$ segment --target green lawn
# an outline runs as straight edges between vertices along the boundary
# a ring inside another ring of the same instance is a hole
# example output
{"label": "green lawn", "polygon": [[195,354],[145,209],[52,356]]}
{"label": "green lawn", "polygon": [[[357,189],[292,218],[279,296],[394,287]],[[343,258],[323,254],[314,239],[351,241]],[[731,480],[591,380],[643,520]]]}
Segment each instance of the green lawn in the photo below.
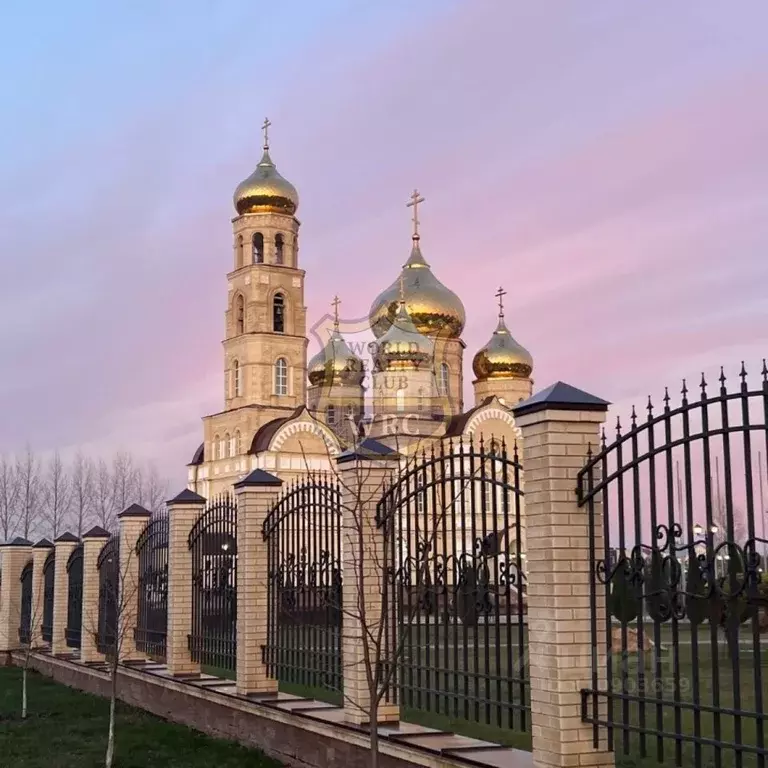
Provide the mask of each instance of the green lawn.
{"label": "green lawn", "polygon": [[[0,668],[0,765],[15,768],[95,768],[103,766],[109,719],[109,704],[107,700],[71,689],[31,672],[29,679],[29,716],[25,721],[20,718],[21,690],[21,671],[16,668]],[[280,764],[256,750],[247,749],[231,742],[212,738],[182,726],[169,723],[139,710],[118,703],[117,711],[115,768],[211,768],[279,768]]]}

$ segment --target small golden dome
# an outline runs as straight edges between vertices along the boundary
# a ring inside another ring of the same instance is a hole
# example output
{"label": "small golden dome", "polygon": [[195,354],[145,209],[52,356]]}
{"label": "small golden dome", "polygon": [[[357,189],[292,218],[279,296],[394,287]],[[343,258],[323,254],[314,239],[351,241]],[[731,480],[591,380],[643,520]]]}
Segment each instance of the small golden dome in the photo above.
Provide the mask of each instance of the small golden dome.
{"label": "small golden dome", "polygon": [[400,301],[398,313],[384,334],[374,343],[377,365],[379,370],[417,370],[429,367],[433,358],[434,348],[433,342],[419,331],[411,319],[405,301]]}
{"label": "small golden dome", "polygon": [[445,286],[435,277],[420,250],[419,237],[415,234],[411,254],[399,277],[374,300],[369,313],[369,321],[372,329],[377,338],[386,332],[398,313],[399,295],[399,282],[402,277],[407,312],[416,329],[421,334],[451,338],[459,338],[464,328],[466,316],[463,304],[457,295]]}
{"label": "small golden dome", "polygon": [[311,385],[327,385],[358,386],[362,383],[365,372],[362,360],[351,351],[336,327],[325,347],[312,358],[308,365],[308,377]]}
{"label": "small golden dome", "polygon": [[530,378],[533,368],[533,359],[529,352],[516,341],[511,335],[505,324],[503,314],[500,314],[498,326],[487,344],[476,353],[473,360],[473,371],[478,380],[518,378],[523,379]]}
{"label": "small golden dome", "polygon": [[235,208],[239,214],[262,212],[275,212],[293,215],[297,210],[299,201],[298,194],[294,186],[279,174],[269,154],[266,141],[262,158],[254,172],[237,186],[233,197]]}

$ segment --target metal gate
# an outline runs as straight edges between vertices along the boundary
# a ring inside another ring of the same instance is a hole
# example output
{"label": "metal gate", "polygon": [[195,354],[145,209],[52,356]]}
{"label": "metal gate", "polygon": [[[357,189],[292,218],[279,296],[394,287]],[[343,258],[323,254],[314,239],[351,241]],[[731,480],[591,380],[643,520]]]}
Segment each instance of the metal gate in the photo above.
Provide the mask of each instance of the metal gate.
{"label": "metal gate", "polygon": [[55,576],[55,552],[51,551],[46,558],[43,568],[43,611],[41,627],[41,633],[43,642],[51,643],[53,635],[53,612],[54,598]]}
{"label": "metal gate", "polygon": [[766,757],[766,682],[764,633],[768,627],[768,585],[763,574],[767,549],[762,483],[768,450],[768,371],[763,365],[761,385],[750,390],[743,365],[737,386],[729,391],[724,373],[711,393],[704,378],[693,392],[683,383],[680,404],[673,404],[667,392],[658,411],[649,400],[643,416],[632,410],[628,431],[617,421],[615,436],[591,456],[578,478],[579,499],[589,515],[593,660],[591,687],[582,692],[582,718],[593,725],[594,744],[645,759],[678,765],[765,766]]}
{"label": "metal gate", "polygon": [[188,541],[192,556],[192,632],[189,638],[189,649],[193,660],[207,666],[234,672],[236,663],[237,563],[237,509],[235,501],[230,495],[224,494],[209,502],[203,514],[192,529]]}
{"label": "metal gate", "polygon": [[19,635],[19,639],[22,644],[29,644],[31,641],[33,616],[32,615],[32,596],[33,566],[31,561],[24,566],[20,577],[21,591]]}
{"label": "metal gate", "polygon": [[343,687],[342,650],[341,492],[338,482],[330,477],[316,475],[295,483],[284,491],[265,521],[263,532],[268,554],[268,637],[263,656],[270,676],[285,684],[298,686],[321,699],[334,699],[340,695]]}
{"label": "metal gate", "polygon": [[113,534],[104,545],[97,559],[97,568],[99,576],[99,601],[98,618],[97,649],[100,653],[109,654],[119,650],[118,643],[118,637],[120,574],[119,534]]}
{"label": "metal gate", "polygon": [[459,720],[527,733],[530,725],[530,699],[526,652],[525,541],[522,514],[521,466],[515,446],[509,453],[505,443],[492,440],[475,442],[443,444],[410,459],[384,493],[378,505],[378,518],[392,574],[387,586],[388,620],[393,629],[385,633],[389,646],[383,655],[392,660],[390,699],[399,700],[401,710],[417,710],[450,718],[456,728]]}
{"label": "metal gate", "polygon": [[65,633],[67,647],[80,648],[81,642],[82,618],[83,557],[83,547],[82,543],[73,550],[67,561],[68,587],[67,622]]}
{"label": "metal gate", "polygon": [[138,560],[138,611],[135,638],[137,650],[155,658],[165,660],[167,631],[168,559],[169,523],[167,515],[161,515],[149,521],[137,542],[136,553]]}

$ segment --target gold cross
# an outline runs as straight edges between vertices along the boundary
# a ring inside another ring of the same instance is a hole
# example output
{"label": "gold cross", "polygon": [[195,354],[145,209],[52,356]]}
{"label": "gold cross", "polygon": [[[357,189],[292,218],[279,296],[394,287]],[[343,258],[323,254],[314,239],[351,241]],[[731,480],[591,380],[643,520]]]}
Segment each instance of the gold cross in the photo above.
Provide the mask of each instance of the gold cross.
{"label": "gold cross", "polygon": [[334,328],[337,332],[339,328],[339,313],[338,309],[341,302],[338,296],[336,295],[331,303],[334,309]]}
{"label": "gold cross", "polygon": [[419,226],[420,222],[418,218],[418,205],[424,202],[426,198],[422,197],[416,188],[410,198],[410,202],[406,203],[407,207],[413,207],[414,211],[412,220],[413,224],[413,239],[419,239]]}
{"label": "gold cross", "polygon": [[264,150],[268,150],[269,146],[268,129],[272,124],[267,117],[265,118],[262,127],[263,132],[264,136],[264,147],[263,145]]}
{"label": "gold cross", "polygon": [[499,306],[499,317],[502,318],[504,317],[503,297],[508,293],[501,287],[500,287],[495,295],[497,297]]}

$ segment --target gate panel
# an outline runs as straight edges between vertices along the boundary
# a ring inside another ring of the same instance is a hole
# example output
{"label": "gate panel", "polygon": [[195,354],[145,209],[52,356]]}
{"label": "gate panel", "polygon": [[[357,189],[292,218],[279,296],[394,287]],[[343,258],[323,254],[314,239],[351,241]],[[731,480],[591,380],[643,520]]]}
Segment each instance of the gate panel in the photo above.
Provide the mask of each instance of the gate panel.
{"label": "gate panel", "polygon": [[81,642],[82,616],[83,559],[83,547],[81,543],[70,555],[67,563],[68,583],[68,597],[67,620],[65,635],[67,647],[80,648]]}
{"label": "gate panel", "polygon": [[41,627],[42,638],[43,642],[51,643],[53,634],[53,612],[54,598],[55,576],[55,552],[51,552],[47,557],[44,563],[43,570],[43,613]]}
{"label": "gate panel", "polygon": [[210,502],[190,533],[189,544],[192,554],[192,632],[189,638],[189,649],[193,660],[203,665],[231,672],[236,670],[237,564],[237,508],[234,499],[227,493]]}
{"label": "gate panel", "polygon": [[162,515],[149,522],[137,541],[136,552],[138,559],[139,585],[137,626],[135,632],[136,647],[140,651],[157,659],[166,660],[168,570],[168,555],[169,523],[167,515]]}
{"label": "gate panel", "polygon": [[31,561],[23,569],[20,578],[20,623],[18,632],[20,643],[27,644],[31,642],[32,614],[32,588],[33,566]]}
{"label": "gate panel", "polygon": [[97,567],[99,575],[99,599],[97,649],[100,653],[107,654],[114,652],[117,647],[118,633],[120,575],[119,546],[119,534],[113,534],[104,545],[97,560]]}
{"label": "gate panel", "polygon": [[312,476],[287,488],[265,521],[264,536],[268,550],[268,641],[263,654],[270,676],[289,686],[300,686],[304,693],[337,703],[343,689],[342,646],[341,492],[337,480],[322,476]]}
{"label": "gate panel", "polygon": [[530,697],[526,656],[525,541],[522,514],[521,468],[516,447],[509,455],[505,443],[468,442],[439,447],[414,458],[383,495],[378,506],[378,517],[389,554],[391,576],[387,598],[389,622],[400,631],[386,633],[392,644],[386,655],[395,660],[390,698],[399,699],[401,712],[421,711],[468,723],[462,729],[471,730],[470,722],[524,732],[530,729]]}
{"label": "gate panel", "polygon": [[599,451],[591,456],[578,478],[579,501],[589,515],[593,659],[592,687],[582,692],[583,720],[593,724],[594,743],[625,754],[665,764],[764,767],[766,759],[766,645],[763,634],[768,628],[768,585],[763,574],[768,546],[762,488],[768,453],[768,370],[763,366],[761,386],[750,390],[743,366],[738,385],[729,392],[723,372],[713,393],[703,378],[694,393],[683,383],[681,401],[675,406],[667,393],[658,412],[650,401],[642,417],[633,409],[626,432],[619,421],[610,442],[604,436]]}

